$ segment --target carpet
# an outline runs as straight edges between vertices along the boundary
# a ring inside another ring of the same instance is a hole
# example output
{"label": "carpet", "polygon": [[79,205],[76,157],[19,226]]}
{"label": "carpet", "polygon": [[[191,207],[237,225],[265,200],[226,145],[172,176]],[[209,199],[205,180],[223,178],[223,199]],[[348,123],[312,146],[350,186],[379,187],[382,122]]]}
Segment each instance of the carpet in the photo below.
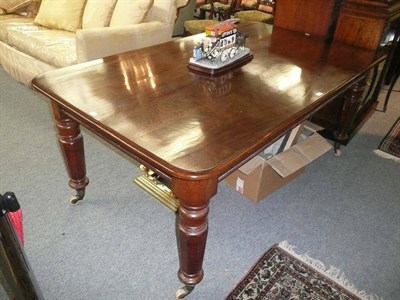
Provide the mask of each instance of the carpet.
{"label": "carpet", "polygon": [[338,300],[381,299],[375,295],[368,295],[363,291],[358,291],[353,284],[346,280],[344,274],[336,268],[332,267],[326,271],[323,263],[311,258],[307,255],[299,255],[294,252],[294,247],[285,242],[275,245],[265,252],[251,269],[240,282],[231,292],[225,300],[280,300],[285,299],[296,300],[300,299],[309,300],[318,300],[327,299]]}
{"label": "carpet", "polygon": [[384,158],[395,160],[395,161],[400,162],[400,117],[399,117],[387,134],[380,144],[377,150],[374,150],[374,153]]}

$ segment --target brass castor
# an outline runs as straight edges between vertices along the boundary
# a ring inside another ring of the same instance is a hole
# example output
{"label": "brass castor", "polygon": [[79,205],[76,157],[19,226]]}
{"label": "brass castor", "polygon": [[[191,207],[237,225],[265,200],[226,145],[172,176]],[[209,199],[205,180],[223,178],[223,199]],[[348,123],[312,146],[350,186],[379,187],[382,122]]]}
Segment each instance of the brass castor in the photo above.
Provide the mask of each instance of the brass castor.
{"label": "brass castor", "polygon": [[192,292],[195,286],[196,285],[185,285],[185,286],[177,290],[175,294],[175,299],[180,300],[178,299],[182,299]]}
{"label": "brass castor", "polygon": [[77,194],[76,195],[71,197],[69,201],[70,201],[70,203],[74,205],[78,204],[79,201],[83,199],[85,194],[85,190],[77,190]]}

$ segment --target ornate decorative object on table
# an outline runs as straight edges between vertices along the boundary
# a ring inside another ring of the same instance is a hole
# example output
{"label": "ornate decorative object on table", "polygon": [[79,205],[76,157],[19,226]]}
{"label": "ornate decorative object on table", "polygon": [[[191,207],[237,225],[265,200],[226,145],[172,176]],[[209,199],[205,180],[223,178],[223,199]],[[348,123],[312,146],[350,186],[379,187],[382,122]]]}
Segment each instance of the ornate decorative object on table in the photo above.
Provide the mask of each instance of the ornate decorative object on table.
{"label": "ornate decorative object on table", "polygon": [[199,42],[195,42],[195,46],[193,52],[193,56],[189,59],[188,67],[191,71],[214,75],[225,73],[233,68],[239,67],[244,65],[253,59],[253,55],[250,51],[250,49],[245,47],[247,35],[238,31],[235,23],[239,21],[238,19],[229,19],[212,26],[207,27],[205,30],[205,35]]}
{"label": "ornate decorative object on table", "polygon": [[232,291],[225,300],[237,300],[266,299],[270,300],[287,299],[307,299],[314,300],[318,299],[367,300],[380,299],[377,295],[368,295],[363,291],[358,291],[344,276],[337,268],[331,267],[327,271],[321,262],[311,258],[307,255],[298,255],[293,251],[293,247],[286,242],[279,243],[273,246],[266,252],[262,256],[236,287]]}

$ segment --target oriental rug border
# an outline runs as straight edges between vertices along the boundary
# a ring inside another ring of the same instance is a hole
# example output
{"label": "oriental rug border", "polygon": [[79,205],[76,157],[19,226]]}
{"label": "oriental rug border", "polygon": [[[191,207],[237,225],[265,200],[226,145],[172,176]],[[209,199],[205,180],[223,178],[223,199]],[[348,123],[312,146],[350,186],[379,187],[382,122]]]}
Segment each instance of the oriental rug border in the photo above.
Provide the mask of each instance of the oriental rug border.
{"label": "oriental rug border", "polygon": [[231,292],[225,300],[267,300],[296,299],[319,300],[325,299],[334,300],[377,300],[382,299],[375,295],[369,295],[364,291],[360,291],[352,284],[347,280],[342,272],[336,268],[332,267],[327,271],[322,262],[311,258],[307,255],[298,255],[293,251],[293,247],[286,241],[273,246],[262,255],[256,263],[240,282]]}
{"label": "oriental rug border", "polygon": [[373,150],[375,151],[373,152],[382,157],[400,162],[400,117],[399,117],[381,142],[377,150]]}

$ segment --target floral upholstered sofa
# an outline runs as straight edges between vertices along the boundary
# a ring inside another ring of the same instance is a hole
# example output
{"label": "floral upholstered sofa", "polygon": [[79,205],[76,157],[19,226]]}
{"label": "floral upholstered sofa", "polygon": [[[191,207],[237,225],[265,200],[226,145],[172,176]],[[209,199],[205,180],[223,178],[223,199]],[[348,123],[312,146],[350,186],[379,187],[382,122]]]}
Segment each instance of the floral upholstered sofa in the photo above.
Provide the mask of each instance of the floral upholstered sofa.
{"label": "floral upholstered sofa", "polygon": [[171,39],[179,7],[185,6],[189,0],[0,0],[0,63],[4,70],[17,80],[29,86],[35,76],[46,71],[87,61],[130,50],[137,49],[165,42]]}

